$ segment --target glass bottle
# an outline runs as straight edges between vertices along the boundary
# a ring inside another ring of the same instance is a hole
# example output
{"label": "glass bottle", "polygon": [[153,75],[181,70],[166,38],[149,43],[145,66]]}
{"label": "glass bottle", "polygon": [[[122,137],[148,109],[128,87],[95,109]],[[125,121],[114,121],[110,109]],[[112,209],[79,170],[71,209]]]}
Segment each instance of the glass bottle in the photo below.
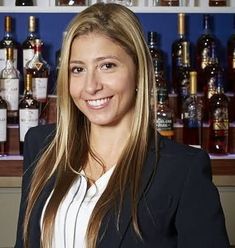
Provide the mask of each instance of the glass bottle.
{"label": "glass bottle", "polygon": [[81,6],[88,5],[88,1],[86,0],[57,0],[57,6]]}
{"label": "glass bottle", "polygon": [[33,58],[34,54],[34,48],[35,40],[37,39],[36,28],[36,20],[35,16],[29,16],[28,23],[28,35],[27,37],[22,44],[23,54],[23,66],[25,71],[26,64]]}
{"label": "glass bottle", "polygon": [[204,89],[204,94],[205,98],[204,105],[205,109],[204,118],[204,122],[208,122],[209,114],[209,103],[210,99],[213,95],[217,93],[217,87],[216,82],[218,77],[224,77],[224,71],[222,67],[219,62],[218,57],[215,49],[213,45],[212,48],[212,53],[210,58],[209,59],[208,64],[205,68],[203,74],[204,81],[205,83],[203,87]]}
{"label": "glass bottle", "polygon": [[186,144],[197,147],[201,147],[202,145],[202,105],[201,101],[197,98],[197,72],[195,71],[191,71],[190,74],[190,95],[185,101],[183,105],[183,115],[182,113],[183,119],[183,143]]}
{"label": "glass bottle", "polygon": [[190,94],[189,90],[190,80],[190,76],[191,66],[190,62],[189,43],[187,42],[182,42],[182,65],[178,68],[176,80],[177,85],[178,101],[178,114],[177,118],[182,119],[182,108],[184,101],[188,98]]}
{"label": "glass bottle", "polygon": [[203,72],[205,68],[209,63],[210,57],[211,59],[212,50],[213,46],[215,49],[216,45],[216,40],[214,36],[211,31],[211,16],[207,14],[203,14],[203,31],[202,35],[198,38],[196,45],[196,68],[198,75],[198,92],[203,92],[203,87],[204,83]]}
{"label": "glass bottle", "polygon": [[20,148],[20,154],[23,154],[23,148],[25,135],[27,132],[29,128],[36,126],[39,124],[39,104],[37,100],[33,98],[32,89],[32,75],[30,74],[26,74],[25,81],[24,95],[19,104],[19,118]]}
{"label": "glass bottle", "polygon": [[150,52],[152,57],[155,74],[160,74],[165,75],[164,57],[164,53],[163,52],[158,46],[158,36],[157,32],[151,31],[149,32],[148,33],[148,44],[149,50]]}
{"label": "glass bottle", "polygon": [[35,42],[34,51],[34,55],[32,59],[26,64],[26,74],[31,74],[32,76],[32,86],[33,96],[39,103],[39,113],[40,117],[39,118],[40,124],[45,124],[47,120],[47,118],[45,110],[47,99],[48,79],[50,71],[50,68],[47,62],[43,59],[41,51],[42,47],[42,42],[40,39],[36,39]]}
{"label": "glass bottle", "polygon": [[33,0],[16,0],[15,2],[15,6],[33,6],[34,4],[33,5]]}
{"label": "glass bottle", "polygon": [[160,0],[161,2],[161,6],[179,6],[179,0]]}
{"label": "glass bottle", "polygon": [[210,99],[209,106],[209,143],[208,152],[212,154],[223,155],[227,154],[228,152],[228,142],[229,128],[228,105],[228,99],[226,95],[224,94],[223,81],[222,77],[219,74],[216,82],[217,84],[217,93],[213,95]]}
{"label": "glass bottle", "polygon": [[7,50],[6,57],[7,58],[5,68],[0,72],[1,88],[1,94],[3,98],[7,103],[8,106],[7,117],[8,124],[18,124],[18,114],[19,94],[19,90],[20,72],[15,68],[13,60],[13,48],[11,47],[7,47],[6,52]]}
{"label": "glass bottle", "polygon": [[5,100],[0,96],[0,156],[4,156],[7,155],[7,144],[6,146],[7,140],[7,104]]}
{"label": "glass bottle", "polygon": [[223,6],[227,6],[227,0],[209,0],[209,6],[221,6],[219,7]]}
{"label": "glass bottle", "polygon": [[172,66],[172,93],[177,93],[177,75],[178,69],[182,66],[183,56],[183,42],[188,42],[185,36],[185,14],[183,13],[179,13],[178,16],[178,39],[175,40],[172,44],[171,50]]}
{"label": "glass bottle", "polygon": [[234,30],[230,37],[229,38],[227,42],[227,61],[228,69],[227,67],[228,83],[228,91],[232,91],[235,92],[235,14],[233,17],[233,26]]}
{"label": "glass bottle", "polygon": [[14,50],[14,57],[13,55],[14,61],[14,67],[17,68],[18,62],[17,64],[18,54],[18,49],[19,45],[18,44],[15,40],[13,36],[12,29],[12,17],[10,16],[5,16],[4,21],[4,27],[5,33],[3,38],[0,42],[0,71],[5,67],[6,61],[6,50],[8,47],[12,47]]}
{"label": "glass bottle", "polygon": [[167,88],[159,88],[157,91],[157,104],[156,117],[155,115],[156,120],[155,123],[157,131],[163,136],[167,137],[168,138],[173,139],[174,135],[174,127],[173,129],[174,116],[173,112],[171,108],[169,108],[168,99],[168,95]]}

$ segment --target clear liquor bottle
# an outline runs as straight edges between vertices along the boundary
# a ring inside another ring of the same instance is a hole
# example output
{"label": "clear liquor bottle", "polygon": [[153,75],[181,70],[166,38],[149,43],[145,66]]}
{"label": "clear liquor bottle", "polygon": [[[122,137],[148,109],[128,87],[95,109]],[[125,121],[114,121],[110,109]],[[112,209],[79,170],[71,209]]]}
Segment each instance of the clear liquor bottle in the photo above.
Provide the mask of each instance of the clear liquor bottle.
{"label": "clear liquor bottle", "polygon": [[212,7],[219,6],[217,7],[227,6],[228,2],[227,4],[227,0],[209,0],[209,6],[214,6]]}
{"label": "clear liquor bottle", "polygon": [[165,63],[164,52],[159,48],[158,43],[158,36],[157,32],[151,31],[149,32],[148,33],[148,44],[149,50],[151,54],[152,57],[155,74],[156,76],[160,74],[163,75],[165,75]]}
{"label": "clear liquor bottle", "polygon": [[4,31],[5,31],[3,39],[0,42],[0,71],[5,67],[6,59],[6,50],[8,47],[12,47],[14,49],[14,53],[13,57],[14,61],[14,67],[17,68],[18,64],[18,53],[19,45],[16,41],[13,35],[12,30],[12,17],[10,16],[5,16],[4,19]]}
{"label": "clear liquor bottle", "polygon": [[226,95],[224,94],[223,81],[222,77],[219,74],[216,82],[217,86],[217,93],[213,95],[210,99],[209,106],[209,143],[208,152],[212,154],[223,155],[227,154],[228,152],[228,144],[229,126],[228,103],[228,99]]}
{"label": "clear liquor bottle", "polygon": [[32,89],[32,75],[30,74],[26,74],[25,83],[24,95],[19,104],[19,122],[20,150],[20,154],[23,154],[23,150],[24,142],[25,135],[29,129],[30,128],[38,125],[39,123],[39,104],[37,100],[33,98]]}
{"label": "clear liquor bottle", "polygon": [[18,124],[18,115],[19,95],[19,90],[20,72],[15,68],[13,60],[13,48],[9,46],[6,50],[6,64],[4,69],[0,72],[1,90],[1,94],[3,98],[7,103],[8,107],[7,114],[7,120],[8,124]]}
{"label": "clear liquor bottle", "polygon": [[173,110],[169,107],[168,100],[168,95],[167,88],[159,88],[157,92],[157,107],[155,117],[155,123],[157,131],[163,136],[168,137],[166,138],[173,139],[174,137],[174,129],[173,125],[174,121],[174,115]]}
{"label": "clear liquor bottle", "polygon": [[178,113],[177,117],[178,119],[182,119],[182,110],[184,102],[189,96],[190,94],[189,87],[190,89],[190,77],[191,65],[190,61],[189,44],[188,42],[182,42],[183,49],[182,50],[182,64],[178,69],[176,78],[178,99]]}
{"label": "clear liquor bottle", "polygon": [[5,100],[0,96],[0,156],[4,156],[8,154],[7,147],[7,104]]}
{"label": "clear liquor bottle", "polygon": [[204,79],[204,75],[203,75],[205,67],[209,64],[209,61],[211,57],[213,47],[217,49],[216,46],[216,39],[211,30],[211,16],[207,14],[203,14],[203,31],[202,35],[198,38],[196,45],[196,68],[198,75],[198,92],[203,92]]}
{"label": "clear liquor bottle", "polygon": [[35,42],[34,51],[34,55],[32,59],[26,64],[26,74],[31,74],[32,76],[32,85],[33,97],[38,101],[40,106],[39,108],[39,112],[40,116],[39,118],[40,124],[44,124],[47,122],[47,118],[45,110],[45,108],[47,101],[48,80],[50,71],[50,68],[47,62],[43,59],[42,54],[42,42],[40,39],[36,39]]}
{"label": "clear liquor bottle", "polygon": [[185,101],[183,105],[183,143],[189,145],[197,147],[201,147],[202,145],[202,107],[203,107],[201,102],[197,97],[197,72],[195,71],[191,71],[190,74],[190,95]]}
{"label": "clear liquor bottle", "polygon": [[177,74],[179,69],[182,65],[183,57],[183,42],[185,42],[189,43],[190,42],[186,39],[185,32],[185,14],[183,13],[179,13],[178,16],[178,39],[175,40],[172,44],[171,50],[172,68],[172,93],[177,93]]}
{"label": "clear liquor bottle", "polygon": [[33,6],[34,4],[33,5],[33,0],[16,0],[15,2],[15,6]]}
{"label": "clear liquor bottle", "polygon": [[25,71],[26,65],[33,57],[34,55],[34,50],[35,40],[38,38],[36,32],[36,17],[34,16],[29,16],[28,23],[28,33],[27,38],[23,41],[22,45],[23,55],[23,67]]}

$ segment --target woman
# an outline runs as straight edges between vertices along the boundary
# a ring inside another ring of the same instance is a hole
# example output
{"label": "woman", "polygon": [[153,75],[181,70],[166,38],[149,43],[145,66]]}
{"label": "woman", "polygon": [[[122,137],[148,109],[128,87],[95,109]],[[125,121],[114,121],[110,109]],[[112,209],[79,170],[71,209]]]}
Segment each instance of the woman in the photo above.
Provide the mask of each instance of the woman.
{"label": "woman", "polygon": [[57,125],[33,127],[27,134],[25,143],[23,187],[16,247],[102,247],[107,248],[112,247],[181,247],[220,248],[229,246],[224,223],[224,218],[216,188],[211,181],[210,159],[204,151],[175,143],[158,135],[152,130],[149,106],[149,94],[154,81],[154,76],[151,58],[138,19],[129,9],[117,4],[105,4],[101,3],[90,6],[72,20],[67,30],[67,34],[63,43],[61,66],[57,84]]}

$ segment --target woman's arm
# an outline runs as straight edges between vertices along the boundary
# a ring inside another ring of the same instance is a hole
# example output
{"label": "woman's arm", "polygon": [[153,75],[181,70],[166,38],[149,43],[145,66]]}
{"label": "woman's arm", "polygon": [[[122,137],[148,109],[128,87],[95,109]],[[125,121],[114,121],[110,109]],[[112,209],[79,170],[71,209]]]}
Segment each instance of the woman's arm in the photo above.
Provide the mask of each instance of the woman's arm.
{"label": "woman's arm", "polygon": [[210,159],[206,152],[203,151],[196,154],[195,159],[191,161],[189,165],[190,167],[185,183],[183,192],[180,199],[179,206],[176,217],[176,225],[178,233],[178,247],[183,248],[187,247],[194,248],[229,248],[229,244],[228,237],[226,232],[224,216],[223,213],[217,188],[216,188],[212,182]]}

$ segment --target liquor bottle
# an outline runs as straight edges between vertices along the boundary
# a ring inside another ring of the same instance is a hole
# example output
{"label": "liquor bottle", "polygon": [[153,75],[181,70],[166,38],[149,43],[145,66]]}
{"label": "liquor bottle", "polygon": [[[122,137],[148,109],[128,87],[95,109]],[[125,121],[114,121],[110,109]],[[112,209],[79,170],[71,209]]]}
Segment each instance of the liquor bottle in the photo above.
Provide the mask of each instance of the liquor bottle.
{"label": "liquor bottle", "polygon": [[161,0],[161,6],[179,6],[179,0]]}
{"label": "liquor bottle", "polygon": [[167,137],[168,138],[173,139],[174,135],[174,127],[173,129],[174,115],[172,109],[169,108],[168,101],[168,95],[167,88],[159,88],[157,92],[157,107],[155,116],[156,120],[155,123],[157,131],[163,136]]}
{"label": "liquor bottle", "polygon": [[7,139],[7,104],[5,100],[0,96],[0,156],[4,156],[7,155],[7,145],[6,147]]}
{"label": "liquor bottle", "polygon": [[183,42],[188,42],[185,36],[185,14],[183,13],[179,13],[178,16],[178,39],[175,40],[172,44],[171,50],[172,64],[172,93],[177,93],[177,74],[179,67],[183,66],[182,65],[183,57]]}
{"label": "liquor bottle", "polygon": [[26,64],[26,74],[31,74],[32,76],[32,85],[33,97],[38,101],[40,106],[39,109],[39,113],[40,117],[39,118],[40,124],[45,124],[46,122],[47,116],[46,118],[45,108],[47,100],[48,79],[50,71],[50,68],[47,62],[43,59],[41,51],[42,46],[42,42],[40,39],[36,39],[35,42],[34,51],[34,55],[32,59]]}
{"label": "liquor bottle", "polygon": [[178,119],[182,119],[182,108],[185,100],[189,97],[190,93],[189,91],[190,79],[191,64],[190,63],[189,42],[182,42],[182,64],[178,69],[176,77],[177,88],[178,98],[178,112],[177,117]]}
{"label": "liquor bottle", "polygon": [[150,52],[152,57],[155,74],[156,75],[158,74],[165,75],[164,55],[163,51],[159,48],[158,43],[158,39],[157,34],[158,36],[157,32],[151,31],[149,32],[148,33],[148,44],[149,50]]}
{"label": "liquor bottle", "polygon": [[19,123],[20,143],[20,154],[23,154],[23,148],[25,135],[27,132],[29,128],[36,126],[39,124],[39,104],[37,100],[33,98],[32,91],[32,75],[30,74],[26,74],[25,81],[24,95],[19,104]]}
{"label": "liquor bottle", "polygon": [[34,4],[33,5],[33,0],[16,0],[15,2],[15,6],[33,6]]}
{"label": "liquor bottle", "polygon": [[57,0],[57,6],[81,6],[88,5],[88,1],[86,0]]}
{"label": "liquor bottle", "polygon": [[233,17],[233,26],[234,30],[230,37],[229,38],[227,42],[227,63],[228,67],[227,69],[228,81],[228,85],[227,87],[228,91],[232,91],[235,92],[235,14]]}
{"label": "liquor bottle", "polygon": [[209,0],[209,6],[221,6],[219,7],[223,6],[227,6],[227,0]]}
{"label": "liquor bottle", "polygon": [[203,92],[203,87],[204,83],[203,72],[205,68],[209,63],[209,61],[211,57],[212,51],[212,47],[216,48],[216,39],[214,35],[212,35],[211,29],[211,25],[210,20],[211,22],[211,16],[207,14],[203,14],[203,33],[198,39],[196,45],[196,68],[198,76],[198,92]]}
{"label": "liquor bottle", "polygon": [[1,94],[3,98],[7,103],[8,104],[7,119],[8,124],[18,124],[18,114],[19,94],[19,90],[20,72],[14,67],[13,56],[13,47],[9,47],[5,50],[7,51],[6,56],[7,59],[6,62],[5,68],[0,72],[1,88]]}
{"label": "liquor bottle", "polygon": [[204,106],[205,110],[204,117],[204,122],[208,122],[209,114],[209,103],[210,99],[213,95],[217,93],[217,87],[216,82],[218,77],[224,77],[224,70],[219,62],[214,45],[212,45],[212,53],[210,58],[209,59],[208,64],[205,68],[203,74],[204,81],[205,83],[203,87],[204,89],[204,97],[205,95],[204,102]]}
{"label": "liquor bottle", "polygon": [[209,107],[210,120],[209,121],[209,145],[208,150],[210,154],[224,155],[228,153],[228,142],[229,128],[228,105],[228,99],[226,95],[224,93],[223,84],[223,80],[222,78],[219,74],[216,82],[217,84],[217,93],[215,94],[210,98]]}
{"label": "liquor bottle", "polygon": [[36,20],[35,16],[29,16],[28,23],[28,35],[27,37],[22,44],[23,54],[23,67],[25,71],[26,64],[33,58],[34,54],[34,48],[35,40],[37,39],[36,28]]}
{"label": "liquor bottle", "polygon": [[13,55],[14,61],[14,65],[16,69],[18,65],[17,61],[18,57],[18,50],[19,46],[17,42],[15,40],[13,36],[12,29],[12,20],[11,16],[5,16],[4,21],[4,27],[5,33],[3,38],[0,42],[0,71],[5,67],[6,61],[6,48],[11,47],[14,49],[14,57]]}
{"label": "liquor bottle", "polygon": [[201,101],[197,98],[197,72],[195,71],[191,71],[190,74],[190,95],[185,101],[183,105],[183,143],[186,144],[197,147],[201,147],[202,145],[202,105]]}

